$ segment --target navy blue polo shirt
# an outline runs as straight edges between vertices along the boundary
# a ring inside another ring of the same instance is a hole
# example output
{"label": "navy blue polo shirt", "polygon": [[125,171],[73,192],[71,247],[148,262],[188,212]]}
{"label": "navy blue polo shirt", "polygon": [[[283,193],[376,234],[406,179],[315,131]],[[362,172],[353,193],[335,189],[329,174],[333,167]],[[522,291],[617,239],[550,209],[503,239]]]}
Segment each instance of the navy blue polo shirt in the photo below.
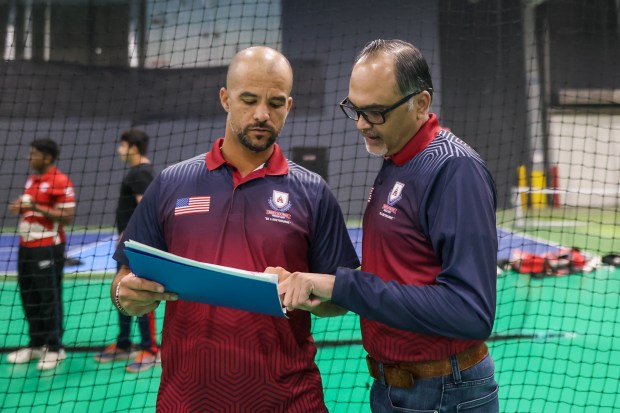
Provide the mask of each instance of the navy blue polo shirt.
{"label": "navy blue polo shirt", "polygon": [[496,194],[493,180],[483,161],[473,149],[447,130],[442,130],[435,115],[431,114],[430,118],[399,153],[385,160],[371,190],[363,223],[362,271],[341,268],[337,271],[332,302],[360,314],[364,347],[373,358],[385,363],[443,359],[478,344],[490,335],[495,316],[497,242],[495,214]]}
{"label": "navy blue polo shirt", "polygon": [[[268,266],[280,266],[290,271],[308,271],[334,274],[339,266],[356,268],[359,264],[337,201],[321,177],[285,159],[277,145],[266,165],[242,178],[238,171],[223,159],[220,149],[223,139],[218,139],[210,152],[167,168],[152,183],[134,214],[123,236],[190,259],[252,271],[262,271]],[[316,350],[310,331],[310,313],[303,311],[291,311],[289,320],[234,309],[181,301],[167,302],[161,348],[163,369],[157,405],[159,410],[216,411],[280,411],[325,412],[321,379],[314,358]],[[126,266],[128,262],[120,246],[113,257]]]}

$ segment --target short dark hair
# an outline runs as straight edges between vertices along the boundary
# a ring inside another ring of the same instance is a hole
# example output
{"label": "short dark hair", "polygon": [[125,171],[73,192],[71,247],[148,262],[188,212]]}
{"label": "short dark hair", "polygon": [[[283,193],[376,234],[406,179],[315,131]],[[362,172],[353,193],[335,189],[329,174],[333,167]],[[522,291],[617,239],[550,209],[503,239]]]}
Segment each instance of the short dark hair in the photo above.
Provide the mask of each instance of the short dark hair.
{"label": "short dark hair", "polygon": [[40,138],[42,139],[37,139],[31,142],[30,146],[45,155],[49,155],[52,159],[53,164],[56,160],[60,151],[59,146],[56,142],[51,139],[47,138]]}
{"label": "short dark hair", "polygon": [[417,90],[427,90],[432,96],[433,92],[433,85],[428,65],[420,50],[410,43],[398,39],[388,40],[378,39],[368,43],[358,55],[355,61],[356,64],[362,60],[376,55],[382,53],[394,56],[396,82],[400,93],[405,96]]}
{"label": "short dark hair", "polygon": [[136,146],[140,154],[141,155],[145,155],[147,151],[149,140],[149,136],[142,130],[133,128],[123,132],[119,140],[126,142],[130,145]]}

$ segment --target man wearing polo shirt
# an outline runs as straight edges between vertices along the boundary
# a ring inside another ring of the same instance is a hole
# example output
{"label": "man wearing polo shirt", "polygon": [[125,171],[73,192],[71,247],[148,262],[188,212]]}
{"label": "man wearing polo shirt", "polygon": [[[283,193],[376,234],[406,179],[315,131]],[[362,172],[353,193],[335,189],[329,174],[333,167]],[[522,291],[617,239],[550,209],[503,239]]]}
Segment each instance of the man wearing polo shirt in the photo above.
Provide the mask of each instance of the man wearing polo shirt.
{"label": "man wearing polo shirt", "polygon": [[[339,266],[356,268],[359,263],[334,196],[319,176],[285,159],[275,141],[291,108],[292,71],[288,60],[281,53],[266,47],[254,47],[240,51],[229,64],[225,88],[220,89],[220,102],[227,114],[225,136],[215,141],[209,152],[167,168],[152,182],[122,236],[191,259],[253,271],[262,271],[270,265],[334,274]],[[316,349],[310,330],[310,314],[304,311],[292,311],[287,319],[210,305],[178,301],[159,284],[131,275],[122,246],[113,255],[123,266],[111,285],[111,298],[120,311],[133,315],[142,315],[156,308],[161,300],[167,300],[161,346],[162,374],[156,410],[164,412],[325,412],[321,378],[314,360]],[[326,301],[313,312],[322,316],[343,314],[344,310]]]}
{"label": "man wearing polo shirt", "polygon": [[325,299],[360,315],[364,347],[368,353],[369,374],[375,379],[370,394],[372,412],[412,411],[463,411],[474,408],[476,412],[497,412],[499,408],[493,361],[484,342],[491,333],[495,316],[497,242],[495,218],[496,196],[494,182],[482,159],[471,147],[438,124],[437,116],[428,112],[432,96],[432,83],[427,64],[419,50],[410,44],[399,40],[377,40],[367,44],[358,57],[351,74],[348,97],[340,104],[346,115],[356,123],[369,153],[385,158],[371,190],[363,224],[362,271],[340,268],[335,275],[299,273],[289,275],[280,268],[280,289],[286,307],[311,310]]}
{"label": "man wearing polo shirt", "polygon": [[8,354],[6,359],[10,363],[25,363],[38,358],[37,370],[46,370],[55,368],[66,356],[62,343],[63,324],[62,293],[62,282],[64,262],[65,236],[63,226],[71,222],[75,212],[75,197],[73,185],[69,178],[53,166],[59,153],[59,146],[51,139],[40,139],[32,142],[28,161],[35,174],[28,178],[23,195],[10,204],[9,211],[20,216],[19,226],[20,242],[18,254],[18,280],[23,307],[29,327],[30,342],[29,346]]}

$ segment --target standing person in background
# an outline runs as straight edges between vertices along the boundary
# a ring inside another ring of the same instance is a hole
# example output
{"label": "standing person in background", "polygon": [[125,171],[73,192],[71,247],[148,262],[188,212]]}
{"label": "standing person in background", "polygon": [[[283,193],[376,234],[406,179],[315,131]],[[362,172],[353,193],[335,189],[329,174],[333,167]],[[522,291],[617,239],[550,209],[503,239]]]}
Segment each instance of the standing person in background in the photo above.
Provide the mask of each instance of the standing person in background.
{"label": "standing person in background", "polygon": [[64,226],[72,222],[75,212],[75,193],[72,181],[54,165],[59,153],[59,147],[55,141],[46,138],[32,141],[28,159],[31,169],[35,172],[27,180],[23,195],[10,204],[9,211],[20,216],[19,225],[20,243],[18,253],[18,282],[23,306],[29,329],[30,341],[28,347],[7,354],[7,362],[18,364],[38,359],[37,369],[42,370],[54,369],[67,355],[62,345],[63,325],[62,285],[65,253],[65,237]]}
{"label": "standing person in background", "polygon": [[377,40],[368,44],[357,57],[351,74],[348,97],[340,104],[346,116],[355,121],[370,154],[385,158],[370,193],[363,223],[362,271],[339,268],[335,275],[300,273],[289,274],[282,268],[269,270],[280,274],[279,291],[287,308],[311,310],[325,300],[359,314],[370,375],[375,379],[370,394],[372,412],[413,411],[453,412],[458,411],[495,412],[499,411],[498,388],[494,378],[494,363],[484,342],[491,333],[495,317],[497,240],[495,219],[496,195],[494,182],[483,160],[470,146],[440,126],[436,116],[429,112],[433,89],[428,65],[419,50],[409,43],[398,40]]}
{"label": "standing person in background", "polygon": [[[334,273],[339,266],[356,268],[359,264],[337,201],[321,177],[287,160],[275,142],[292,107],[293,68],[284,56],[271,48],[259,46],[241,50],[232,60],[228,68],[226,86],[220,89],[220,103],[227,113],[224,136],[216,140],[209,152],[166,168],[152,183],[125,230],[122,241],[129,239],[190,259],[252,271],[262,271],[270,264],[301,270]],[[295,310],[283,318],[194,302],[179,301],[160,284],[132,275],[121,243],[113,257],[123,265],[111,286],[111,299],[122,313],[140,315],[156,309],[161,300],[167,300],[162,338],[162,373],[156,409],[161,412],[287,412],[322,413],[326,411],[320,374],[314,359],[317,350],[312,337],[310,313]],[[344,310],[326,302],[312,310],[317,316],[343,315]]]}
{"label": "standing person in background", "polygon": [[[146,154],[150,137],[144,131],[137,129],[131,129],[122,133],[117,150],[119,156],[130,168],[123,180],[120,189],[120,195],[116,211],[116,224],[120,239],[133,213],[142,199],[147,188],[154,179],[153,167]],[[140,348],[133,361],[126,366],[127,372],[138,372],[150,369],[157,363],[158,349],[156,338],[156,332],[154,311],[137,317],[141,338]],[[115,343],[108,345],[102,352],[95,355],[95,361],[102,363],[130,359],[134,354],[130,337],[133,317],[118,312],[119,318],[120,331]],[[117,270],[121,268],[119,263]]]}

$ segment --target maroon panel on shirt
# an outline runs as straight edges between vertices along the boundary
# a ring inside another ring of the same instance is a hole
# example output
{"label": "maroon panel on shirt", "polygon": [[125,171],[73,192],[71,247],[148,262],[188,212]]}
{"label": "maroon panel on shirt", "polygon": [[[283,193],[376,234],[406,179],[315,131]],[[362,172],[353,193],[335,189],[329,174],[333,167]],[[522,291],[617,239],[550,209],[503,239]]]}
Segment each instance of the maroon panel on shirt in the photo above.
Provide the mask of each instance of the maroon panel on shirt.
{"label": "maroon panel on shirt", "polygon": [[[267,165],[250,178],[239,181],[230,165],[217,158],[219,151],[218,141],[207,157],[193,159],[166,169],[146,193],[124,235],[150,245],[164,245],[169,252],[195,260],[253,271],[262,271],[268,266],[281,266],[290,271],[335,271],[338,266],[358,266],[336,199],[325,200],[326,184],[318,176],[287,162],[277,147]],[[161,349],[163,370],[157,404],[158,411],[225,411],[230,412],[263,411],[326,412],[320,375],[314,360],[316,349],[310,330],[310,314],[304,311],[291,312],[287,319],[210,305],[178,301],[167,303]],[[151,213],[159,216],[161,231],[148,231]],[[319,236],[315,233],[316,219],[326,231]],[[152,239],[157,232],[164,236],[162,240]],[[316,254],[326,248],[332,254]]]}
{"label": "maroon panel on shirt", "polygon": [[[421,286],[435,284],[436,278],[442,268],[442,262],[433,248],[431,241],[424,233],[420,225],[419,207],[425,195],[432,176],[426,176],[420,168],[411,169],[412,159],[422,151],[434,140],[441,129],[435,115],[431,114],[430,118],[404,148],[389,161],[379,173],[370,194],[363,223],[362,271],[378,275],[383,281],[395,281],[400,284]],[[361,317],[360,321],[364,347],[373,358],[388,363],[442,359],[462,351],[479,341],[457,339],[401,330]]]}

